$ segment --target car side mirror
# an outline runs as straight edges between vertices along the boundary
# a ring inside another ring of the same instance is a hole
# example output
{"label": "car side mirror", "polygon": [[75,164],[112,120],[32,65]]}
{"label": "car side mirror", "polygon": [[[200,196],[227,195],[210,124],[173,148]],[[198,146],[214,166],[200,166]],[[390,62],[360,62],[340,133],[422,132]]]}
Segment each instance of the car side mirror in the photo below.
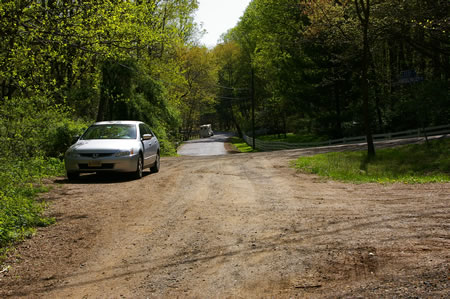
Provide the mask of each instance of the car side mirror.
{"label": "car side mirror", "polygon": [[144,140],[149,140],[154,137],[153,136],[152,134],[144,134],[142,138]]}

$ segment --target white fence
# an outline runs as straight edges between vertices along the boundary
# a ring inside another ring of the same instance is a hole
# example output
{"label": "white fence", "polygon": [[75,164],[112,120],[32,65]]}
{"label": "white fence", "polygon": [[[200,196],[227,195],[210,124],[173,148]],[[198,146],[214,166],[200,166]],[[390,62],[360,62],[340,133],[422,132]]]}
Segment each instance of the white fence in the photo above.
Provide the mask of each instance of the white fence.
{"label": "white fence", "polygon": [[[350,144],[366,142],[366,136],[360,136],[358,137],[354,137],[337,139],[320,142],[302,143],[294,143],[270,141],[263,141],[256,138],[255,141],[255,148],[262,151],[267,151],[291,149],[332,145],[341,144]],[[397,139],[401,139],[417,137],[431,136],[450,134],[450,125],[443,125],[441,126],[431,127],[423,129],[410,130],[392,133],[382,134],[374,134],[373,137],[374,141]],[[246,135],[244,135],[244,139],[248,145],[252,146],[253,142],[253,138]]]}

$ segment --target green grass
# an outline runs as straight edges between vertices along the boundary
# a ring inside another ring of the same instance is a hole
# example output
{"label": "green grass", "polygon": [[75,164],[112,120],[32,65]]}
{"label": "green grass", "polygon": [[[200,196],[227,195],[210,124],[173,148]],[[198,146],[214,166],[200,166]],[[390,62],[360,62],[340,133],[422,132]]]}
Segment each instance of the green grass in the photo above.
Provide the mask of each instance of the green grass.
{"label": "green grass", "polygon": [[368,182],[389,183],[401,182],[404,183],[417,183],[450,182],[450,139],[431,141],[429,147],[425,144],[420,144],[410,145],[387,149],[379,149],[376,153],[376,157],[369,161],[367,157],[366,151],[352,152],[340,152],[321,154],[309,157],[302,157],[295,161],[295,167],[303,172],[316,174],[333,179],[342,181],[358,183]]}
{"label": "green grass", "polygon": [[41,179],[46,177],[60,175],[64,174],[64,167],[62,161],[54,158],[50,159],[34,158],[27,161],[14,161],[3,158],[0,161],[0,263],[1,261],[1,256],[5,254],[10,246],[15,242],[32,235],[36,227],[49,225],[55,221],[42,215],[46,204],[35,200],[37,193],[49,190],[41,184]]}
{"label": "green grass", "polygon": [[236,137],[232,137],[231,140],[231,142],[237,149],[238,150],[243,153],[253,152],[257,152],[257,150],[253,150],[253,148],[246,143],[242,138]]}
{"label": "green grass", "polygon": [[287,133],[285,139],[284,134],[278,135],[268,135],[257,137],[258,139],[263,141],[278,142],[299,143],[304,143],[319,142],[328,140],[328,138],[327,137],[323,137],[311,134],[301,134]]}

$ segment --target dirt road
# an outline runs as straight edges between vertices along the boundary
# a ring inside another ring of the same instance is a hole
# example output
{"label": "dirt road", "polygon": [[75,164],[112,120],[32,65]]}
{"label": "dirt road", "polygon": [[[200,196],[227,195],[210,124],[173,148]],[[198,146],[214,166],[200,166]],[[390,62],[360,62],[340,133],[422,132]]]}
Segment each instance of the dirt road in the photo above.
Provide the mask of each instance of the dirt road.
{"label": "dirt road", "polygon": [[50,205],[49,213],[57,219],[57,224],[39,230],[35,237],[25,241],[9,259],[10,271],[0,274],[0,297],[86,298],[221,297],[250,298],[259,297],[446,297],[449,292],[450,228],[450,184],[405,185],[349,184],[324,180],[312,175],[300,174],[288,166],[291,159],[312,150],[270,153],[238,154],[215,157],[183,157],[163,159],[160,173],[147,175],[141,180],[130,180],[113,177],[82,176],[78,183],[70,184],[61,177],[51,183],[57,186],[45,196]]}

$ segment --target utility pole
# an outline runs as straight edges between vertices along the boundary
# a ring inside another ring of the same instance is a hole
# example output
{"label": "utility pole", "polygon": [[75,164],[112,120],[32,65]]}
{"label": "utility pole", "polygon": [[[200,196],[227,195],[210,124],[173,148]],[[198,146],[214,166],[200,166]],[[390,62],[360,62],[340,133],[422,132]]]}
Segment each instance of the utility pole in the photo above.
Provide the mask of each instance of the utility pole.
{"label": "utility pole", "polygon": [[255,140],[255,97],[254,78],[254,70],[252,65],[251,70],[251,92],[252,110],[252,146],[254,150],[256,149]]}

